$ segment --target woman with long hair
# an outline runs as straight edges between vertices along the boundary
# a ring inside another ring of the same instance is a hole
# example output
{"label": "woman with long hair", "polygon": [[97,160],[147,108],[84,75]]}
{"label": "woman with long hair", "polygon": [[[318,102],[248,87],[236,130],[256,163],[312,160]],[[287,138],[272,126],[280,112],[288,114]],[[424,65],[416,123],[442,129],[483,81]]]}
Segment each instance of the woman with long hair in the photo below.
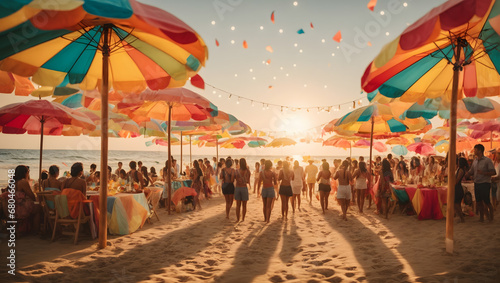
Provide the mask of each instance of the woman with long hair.
{"label": "woman with long hair", "polygon": [[225,168],[221,170],[220,178],[223,182],[222,187],[222,191],[225,198],[226,206],[226,218],[229,219],[229,213],[233,203],[235,190],[234,184],[235,176],[235,169],[231,168],[233,164],[232,159],[227,158],[225,162]]}
{"label": "woman with long hair", "polygon": [[61,183],[58,179],[59,173],[59,168],[57,165],[53,165],[49,167],[49,175],[48,179],[47,179],[42,182],[42,186],[43,190],[49,189],[51,190],[55,189],[60,191]]}
{"label": "woman with long hair", "polygon": [[[15,191],[14,195],[15,203],[15,215],[17,219],[27,219],[28,221],[26,226],[21,226],[21,223],[17,224],[18,228],[21,227],[20,231],[30,231],[37,235],[39,233],[42,214],[42,208],[40,204],[36,204],[36,197],[31,188],[30,183],[29,167],[24,165],[20,165],[15,168],[13,180],[14,180]],[[9,183],[9,189],[11,189],[11,183]],[[82,183],[86,183],[83,179]]]}
{"label": "woman with long hair", "polygon": [[322,163],[322,169],[318,174],[316,181],[318,182],[319,180],[319,186],[320,202],[323,213],[324,214],[326,213],[325,212],[328,208],[328,198],[331,190],[330,179],[332,175],[329,169],[329,165],[326,161]]}
{"label": "woman with long hair", "polygon": [[289,198],[293,196],[293,192],[292,190],[291,183],[294,179],[294,172],[290,170],[288,161],[283,161],[283,169],[279,173],[278,181],[280,181],[279,193],[280,195],[282,206],[282,219],[286,220],[288,213],[288,206]]}
{"label": "woman with long hair", "polygon": [[301,192],[305,183],[305,178],[304,169],[300,166],[298,161],[296,160],[295,159],[294,164],[293,171],[294,177],[293,181],[291,183],[293,195],[292,198],[292,205],[293,213],[295,212],[296,202],[297,200],[297,207],[300,212],[301,210],[300,206],[301,202]]}
{"label": "woman with long hair", "polygon": [[407,167],[407,165],[405,161],[400,161],[397,166],[396,172],[398,177],[400,181],[403,181],[409,177],[409,171]]}
{"label": "woman with long hair", "polygon": [[262,183],[262,190],[261,194],[263,202],[263,206],[264,220],[265,222],[269,223],[270,219],[271,209],[272,211],[272,205],[275,195],[274,185],[277,184],[276,175],[271,170],[272,166],[272,162],[270,160],[266,160],[265,163],[264,170],[260,172],[259,181],[259,187]]}
{"label": "woman with long hair", "polygon": [[353,179],[355,179],[355,185],[357,200],[358,207],[360,213],[363,213],[364,201],[366,195],[367,187],[367,180],[371,177],[366,167],[366,163],[362,161],[363,162],[359,162],[359,168],[355,170],[353,175]]}
{"label": "woman with long hair", "polygon": [[388,160],[384,159],[382,162],[382,166],[380,175],[379,188],[378,196],[380,201],[381,201],[382,213],[387,220],[388,218],[388,201],[392,194],[390,183],[394,181],[393,174]]}
{"label": "woman with long hair", "polygon": [[344,160],[341,167],[335,174],[334,179],[339,179],[339,184],[337,194],[337,198],[341,206],[342,212],[342,219],[347,220],[346,214],[350,203],[350,199],[352,198],[351,191],[350,183],[352,179],[352,176],[349,170],[349,162],[346,160]]}
{"label": "woman with long hair", "polygon": [[249,169],[244,158],[239,159],[239,169],[236,170],[235,179],[236,177],[236,185],[235,189],[234,198],[236,201],[236,211],[237,223],[240,219],[240,209],[241,211],[242,221],[244,221],[246,213],[247,202],[249,199],[248,185],[250,184],[250,178],[251,174]]}
{"label": "woman with long hair", "polygon": [[196,160],[192,162],[194,163],[193,164],[194,170],[193,168],[191,177],[192,183],[192,188],[194,188],[197,194],[194,198],[195,202],[194,210],[195,210],[197,206],[200,210],[201,208],[201,203],[199,197],[200,194],[202,189],[203,173],[197,160]]}

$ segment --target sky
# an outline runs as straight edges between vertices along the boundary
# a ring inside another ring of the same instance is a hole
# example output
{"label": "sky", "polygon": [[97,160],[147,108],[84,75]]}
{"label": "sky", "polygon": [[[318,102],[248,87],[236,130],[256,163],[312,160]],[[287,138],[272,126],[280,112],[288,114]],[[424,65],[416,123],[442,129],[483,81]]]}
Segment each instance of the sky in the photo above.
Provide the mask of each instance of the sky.
{"label": "sky", "polygon": [[[312,1],[270,0],[139,0],[144,3],[159,7],[175,15],[194,29],[203,39],[208,47],[209,59],[199,73],[207,84],[204,90],[187,85],[186,87],[206,97],[221,110],[232,114],[249,125],[255,130],[263,131],[275,136],[287,136],[298,137],[310,134],[319,135],[320,126],[351,111],[354,101],[356,107],[367,105],[366,93],[361,92],[360,79],[365,69],[385,44],[397,37],[404,29],[434,7],[445,2],[441,0],[379,0],[372,12],[367,7],[369,0],[318,0]],[[280,149],[245,149],[237,151],[221,149],[219,154],[262,154],[337,155],[346,154],[344,150],[323,147],[319,144],[302,144]],[[44,149],[100,149],[99,138],[79,137],[46,137]],[[0,134],[0,148],[38,148],[39,136]],[[109,150],[167,150],[159,146],[146,147],[145,141],[152,139],[142,137],[134,139],[109,139]],[[0,106],[27,100],[6,94],[0,102]],[[196,149],[198,154],[213,153],[213,148]],[[339,44],[332,38],[340,31],[342,38]],[[174,153],[179,152],[179,147],[173,147]],[[273,11],[275,22],[270,21]],[[242,45],[246,40],[247,48]]]}

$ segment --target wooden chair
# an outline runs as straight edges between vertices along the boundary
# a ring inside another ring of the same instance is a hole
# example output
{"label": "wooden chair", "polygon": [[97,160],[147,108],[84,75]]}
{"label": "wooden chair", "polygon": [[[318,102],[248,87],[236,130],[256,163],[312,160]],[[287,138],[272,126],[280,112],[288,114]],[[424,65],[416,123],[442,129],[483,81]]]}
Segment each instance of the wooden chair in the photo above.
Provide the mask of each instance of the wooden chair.
{"label": "wooden chair", "polygon": [[150,222],[151,224],[151,218],[153,218],[153,216],[157,216],[156,217],[159,222],[160,220],[157,214],[156,210],[159,204],[160,199],[162,194],[162,190],[160,189],[152,189],[147,198],[148,205],[150,210],[150,214],[147,220],[149,224]]}
{"label": "wooden chair", "polygon": [[394,188],[392,188],[393,193],[393,197],[395,197],[395,202],[392,208],[391,209],[390,214],[393,214],[396,206],[397,204],[400,208],[400,211],[402,215],[407,209],[411,209],[414,211],[413,205],[406,192],[401,190],[397,190]]}
{"label": "wooden chair", "polygon": [[43,232],[50,231],[47,228],[53,229],[56,216],[55,203],[55,195],[53,191],[45,191],[41,192],[38,192],[37,195],[42,206],[43,212],[44,213]]}
{"label": "wooden chair", "polygon": [[[85,203],[91,203],[90,200],[79,201],[78,216],[77,218],[72,218],[67,208],[67,199],[65,195],[59,195],[54,198],[56,204],[55,206],[55,218],[52,239],[53,242],[54,240],[58,224],[59,225],[66,226],[72,226],[76,229],[75,233],[63,231],[62,234],[75,236],[74,241],[75,246],[78,240],[80,225],[88,222],[90,227],[90,216],[85,215],[84,212],[83,207]],[[57,205],[58,201],[61,205]]]}

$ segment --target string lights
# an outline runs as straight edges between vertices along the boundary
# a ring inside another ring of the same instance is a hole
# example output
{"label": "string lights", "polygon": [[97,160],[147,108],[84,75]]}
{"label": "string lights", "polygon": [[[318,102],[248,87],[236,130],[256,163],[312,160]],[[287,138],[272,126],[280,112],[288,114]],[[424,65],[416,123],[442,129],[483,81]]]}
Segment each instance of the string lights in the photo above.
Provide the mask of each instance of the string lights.
{"label": "string lights", "polygon": [[275,104],[257,100],[252,99],[238,95],[214,86],[208,83],[204,83],[213,89],[212,94],[216,95],[220,98],[227,96],[228,100],[235,96],[237,99],[236,104],[240,104],[240,102],[246,101],[250,103],[251,106],[255,106],[255,104],[262,106],[262,110],[267,110],[271,107],[278,108],[281,112],[290,111],[294,112],[299,111],[304,111],[308,112],[317,111],[318,113],[323,111],[328,112],[335,112],[340,111],[343,107],[348,106],[349,110],[355,109],[358,104],[358,106],[362,105],[362,100],[366,96],[361,96],[353,100],[346,102],[338,104],[323,106],[297,107],[286,105]]}

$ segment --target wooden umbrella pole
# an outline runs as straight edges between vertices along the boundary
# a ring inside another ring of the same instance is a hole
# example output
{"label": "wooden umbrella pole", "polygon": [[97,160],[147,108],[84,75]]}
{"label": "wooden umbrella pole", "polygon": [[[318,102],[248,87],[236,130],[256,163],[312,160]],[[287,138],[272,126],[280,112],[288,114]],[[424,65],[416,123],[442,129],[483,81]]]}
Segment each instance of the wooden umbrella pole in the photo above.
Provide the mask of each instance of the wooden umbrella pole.
{"label": "wooden umbrella pole", "polygon": [[168,199],[167,210],[168,208],[168,214],[171,214],[171,185],[172,187],[171,180],[172,161],[171,154],[171,116],[172,106],[169,102],[168,113],[168,142],[168,150],[167,179]]}
{"label": "wooden umbrella pole", "polygon": [[180,170],[179,174],[182,173],[183,167],[182,160],[183,162],[183,143],[182,138],[183,140],[183,134],[181,130],[180,135]]}
{"label": "wooden umbrella pole", "polygon": [[218,139],[216,136],[216,160],[218,160]]}
{"label": "wooden umbrella pole", "polygon": [[40,121],[41,125],[41,130],[40,145],[39,164],[39,176],[38,183],[39,185],[38,190],[41,191],[42,189],[42,178],[41,174],[42,170],[42,166],[43,148],[43,141],[44,125],[45,121],[43,116],[42,116]]}
{"label": "wooden umbrella pole", "polygon": [[352,141],[349,141],[350,147],[350,158],[352,162]]}
{"label": "wooden umbrella pole", "polygon": [[102,65],[102,78],[101,101],[101,162],[100,183],[99,212],[100,210],[99,219],[99,242],[98,247],[101,249],[106,247],[107,243],[107,188],[108,162],[107,158],[108,154],[108,106],[109,76],[109,58],[110,54],[109,41],[109,30],[111,29],[111,25],[104,25],[103,28]]}
{"label": "wooden umbrella pole", "polygon": [[[371,175],[372,173],[372,150],[373,138],[374,122],[374,118],[372,115],[371,120],[371,125],[370,138],[370,142],[369,159],[369,171]],[[368,188],[372,187],[371,186],[372,181],[372,177],[370,177],[368,183]]]}
{"label": "wooden umbrella pole", "polygon": [[189,146],[190,158],[190,163],[189,165],[191,168],[192,164],[192,151],[191,144],[192,146],[191,139],[191,135],[189,135],[189,144],[190,142]]}
{"label": "wooden umbrella pole", "polygon": [[456,166],[456,137],[457,115],[457,102],[458,92],[459,74],[462,67],[460,63],[461,48],[463,47],[463,39],[458,38],[456,51],[454,55],[455,59],[454,67],[451,103],[450,108],[450,135],[448,159],[448,182],[447,203],[446,226],[446,237],[445,241],[446,251],[449,253],[453,253],[454,245],[453,235],[454,231],[453,227],[454,215],[454,206],[455,186],[456,178],[455,174]]}
{"label": "wooden umbrella pole", "polygon": [[492,131],[490,131],[490,150],[494,149],[493,148],[493,142],[492,135]]}

